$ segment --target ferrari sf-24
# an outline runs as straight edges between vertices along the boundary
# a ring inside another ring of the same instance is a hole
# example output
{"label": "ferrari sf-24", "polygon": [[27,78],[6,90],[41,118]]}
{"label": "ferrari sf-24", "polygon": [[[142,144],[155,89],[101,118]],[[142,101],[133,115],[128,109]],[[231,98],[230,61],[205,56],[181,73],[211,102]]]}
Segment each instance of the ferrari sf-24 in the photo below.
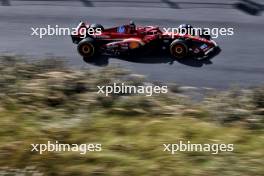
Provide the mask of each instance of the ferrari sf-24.
{"label": "ferrari sf-24", "polygon": [[[77,33],[75,35],[71,35],[72,40],[74,44],[77,44],[77,49],[79,53],[83,58],[88,59],[94,58],[94,56],[103,54],[105,55],[118,56],[123,55],[127,56],[132,55],[136,55],[147,52],[149,53],[158,51],[162,51],[168,54],[175,59],[183,59],[190,56],[201,59],[206,58],[211,54],[215,52],[220,49],[216,42],[212,39],[210,35],[195,35],[187,33],[183,34],[170,32],[172,33],[162,31],[159,27],[155,26],[136,26],[134,22],[130,22],[129,24],[108,28],[104,28],[101,24],[87,24],[81,21],[77,27]],[[78,31],[86,31],[91,28],[97,31],[100,29],[100,33],[88,34],[84,34]],[[185,24],[180,26],[182,28],[190,28],[190,25]]]}

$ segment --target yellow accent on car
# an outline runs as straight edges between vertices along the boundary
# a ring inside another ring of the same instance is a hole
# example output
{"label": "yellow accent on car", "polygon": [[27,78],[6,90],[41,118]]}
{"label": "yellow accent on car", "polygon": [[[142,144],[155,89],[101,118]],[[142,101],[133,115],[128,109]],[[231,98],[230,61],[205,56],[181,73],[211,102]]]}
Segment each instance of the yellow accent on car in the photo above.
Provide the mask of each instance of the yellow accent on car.
{"label": "yellow accent on car", "polygon": [[131,49],[135,49],[139,47],[140,46],[139,42],[135,41],[131,41],[129,44],[129,48]]}

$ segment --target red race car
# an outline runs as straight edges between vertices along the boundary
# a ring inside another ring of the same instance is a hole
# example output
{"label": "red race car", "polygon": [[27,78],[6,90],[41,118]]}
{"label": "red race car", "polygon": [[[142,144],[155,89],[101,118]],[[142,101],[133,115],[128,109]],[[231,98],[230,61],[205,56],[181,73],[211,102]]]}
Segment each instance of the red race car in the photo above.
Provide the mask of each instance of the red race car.
{"label": "red race car", "polygon": [[170,54],[173,58],[178,59],[182,59],[188,56],[193,56],[197,58],[206,58],[212,53],[214,53],[220,49],[214,40],[213,41],[209,35],[203,35],[195,36],[187,33],[183,35],[183,34],[171,32],[166,32],[162,31],[159,27],[151,26],[136,26],[133,21],[128,24],[124,25],[105,29],[102,25],[98,24],[94,24],[88,25],[81,21],[77,28],[76,33],[77,34],[71,35],[73,43],[78,44],[77,48],[80,55],[87,59],[91,58],[98,54],[105,54],[117,56],[120,55],[136,55],[147,51],[149,52],[164,51]]}

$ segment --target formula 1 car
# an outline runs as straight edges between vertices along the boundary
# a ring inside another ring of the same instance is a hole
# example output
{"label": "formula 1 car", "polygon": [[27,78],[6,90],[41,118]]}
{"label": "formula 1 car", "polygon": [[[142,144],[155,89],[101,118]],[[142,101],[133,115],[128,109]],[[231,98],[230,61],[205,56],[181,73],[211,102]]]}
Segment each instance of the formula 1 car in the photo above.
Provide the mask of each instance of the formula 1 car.
{"label": "formula 1 car", "polygon": [[[215,51],[219,49],[218,45],[211,39],[210,35],[202,35],[196,36],[188,34],[183,35],[178,33],[168,32],[162,31],[159,27],[151,26],[136,26],[133,21],[128,24],[106,29],[102,25],[98,24],[94,24],[88,25],[81,21],[77,28],[77,33],[71,36],[73,43],[77,44],[77,49],[79,53],[83,58],[88,59],[93,57],[98,54],[117,55],[128,55],[139,54],[146,51],[153,52],[160,50],[164,51],[168,53],[175,59],[182,59],[188,56],[194,56],[198,58],[205,58]],[[100,29],[101,32],[92,34],[85,33],[85,34],[80,31],[87,31],[90,29]]]}

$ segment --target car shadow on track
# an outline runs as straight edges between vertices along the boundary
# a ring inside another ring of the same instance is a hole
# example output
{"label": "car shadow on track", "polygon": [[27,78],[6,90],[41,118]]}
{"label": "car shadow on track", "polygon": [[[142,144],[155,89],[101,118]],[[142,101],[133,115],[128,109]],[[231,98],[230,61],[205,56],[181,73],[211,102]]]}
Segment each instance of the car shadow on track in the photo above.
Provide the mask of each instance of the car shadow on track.
{"label": "car shadow on track", "polygon": [[135,63],[148,64],[167,64],[172,65],[176,62],[180,63],[181,64],[193,67],[201,67],[205,65],[208,65],[213,64],[212,59],[222,51],[220,50],[214,53],[213,53],[206,58],[201,59],[192,57],[188,57],[183,59],[179,59],[177,60],[170,57],[170,55],[166,55],[163,53],[155,53],[155,55],[151,55],[131,56],[108,56],[104,55],[98,56],[92,59],[89,59],[83,58],[84,61],[89,64],[102,67],[109,65],[109,60],[112,59],[116,59]]}

